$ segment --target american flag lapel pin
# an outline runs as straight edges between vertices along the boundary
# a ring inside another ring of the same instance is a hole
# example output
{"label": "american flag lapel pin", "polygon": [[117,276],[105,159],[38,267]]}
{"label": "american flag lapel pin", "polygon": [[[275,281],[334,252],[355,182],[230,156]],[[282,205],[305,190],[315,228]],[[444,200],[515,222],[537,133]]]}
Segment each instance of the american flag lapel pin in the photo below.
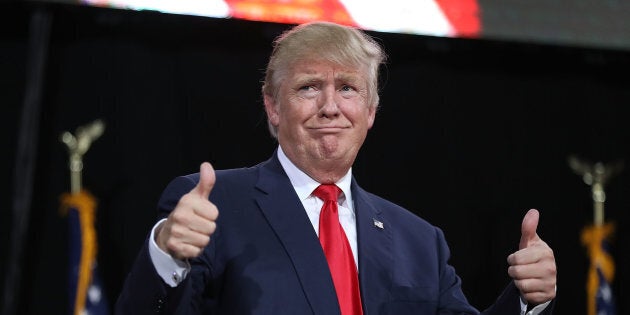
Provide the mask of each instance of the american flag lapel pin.
{"label": "american flag lapel pin", "polygon": [[382,222],[378,220],[373,218],[373,222],[374,226],[380,229],[384,229],[384,225],[383,222]]}

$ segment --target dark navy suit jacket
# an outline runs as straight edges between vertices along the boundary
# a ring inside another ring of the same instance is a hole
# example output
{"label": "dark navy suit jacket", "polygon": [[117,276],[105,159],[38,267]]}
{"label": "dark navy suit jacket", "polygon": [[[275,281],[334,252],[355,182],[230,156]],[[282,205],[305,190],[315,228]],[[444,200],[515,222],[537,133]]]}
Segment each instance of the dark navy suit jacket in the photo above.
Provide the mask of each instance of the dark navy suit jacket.
{"label": "dark navy suit jacket", "polygon": [[[216,171],[216,183],[210,195],[211,201],[216,204],[220,212],[215,233],[200,257],[190,260],[192,268],[186,279],[176,288],[171,288],[163,282],[152,265],[146,243],[129,274],[116,305],[117,314],[273,314],[302,314],[335,315],[340,313],[334,288],[325,257],[317,236],[300,201],[275,153],[270,160],[249,168]],[[351,188],[355,204],[358,244],[359,274],[364,315],[391,314],[478,314],[477,310],[468,303],[461,289],[461,282],[453,267],[448,264],[449,250],[441,230],[410,212],[361,188],[353,178]],[[175,178],[164,191],[158,206],[160,217],[165,217],[175,206],[182,195],[188,193],[199,181],[199,173]],[[483,313],[489,314],[519,314],[519,292],[511,282],[494,305]]]}

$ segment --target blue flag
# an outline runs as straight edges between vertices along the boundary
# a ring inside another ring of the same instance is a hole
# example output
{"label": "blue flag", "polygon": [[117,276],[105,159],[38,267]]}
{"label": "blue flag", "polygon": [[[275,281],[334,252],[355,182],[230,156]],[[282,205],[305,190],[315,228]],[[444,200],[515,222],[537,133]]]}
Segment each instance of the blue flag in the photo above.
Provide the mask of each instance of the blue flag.
{"label": "blue flag", "polygon": [[69,252],[69,307],[71,315],[110,315],[109,304],[104,291],[98,269],[96,257],[97,251],[97,242],[96,231],[94,226],[96,203],[94,197],[88,192],[84,190],[77,193],[61,195],[61,211],[68,217],[69,240],[68,238]]}
{"label": "blue flag", "polygon": [[612,234],[614,230],[614,225],[610,223],[602,225],[595,225],[585,227],[582,232],[582,243],[587,247],[590,260],[590,266],[587,278],[587,315],[616,315],[615,301],[611,284],[614,278],[615,266],[613,259],[609,252],[608,243],[608,239]]}
{"label": "blue flag", "polygon": [[598,269],[599,285],[597,289],[596,296],[596,315],[616,315],[616,310],[614,297],[609,283],[600,269]]}

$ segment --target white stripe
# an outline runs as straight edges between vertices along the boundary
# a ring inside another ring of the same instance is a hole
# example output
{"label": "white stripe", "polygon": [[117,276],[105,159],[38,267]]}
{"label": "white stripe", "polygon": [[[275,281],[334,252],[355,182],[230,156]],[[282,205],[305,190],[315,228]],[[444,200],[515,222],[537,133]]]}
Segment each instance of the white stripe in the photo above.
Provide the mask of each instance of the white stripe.
{"label": "white stripe", "polygon": [[407,0],[372,1],[360,0],[340,0],[345,6],[349,13],[361,28],[376,31],[410,33],[437,36],[450,36],[456,33],[454,28],[438,4],[432,0],[415,0],[411,1]]}

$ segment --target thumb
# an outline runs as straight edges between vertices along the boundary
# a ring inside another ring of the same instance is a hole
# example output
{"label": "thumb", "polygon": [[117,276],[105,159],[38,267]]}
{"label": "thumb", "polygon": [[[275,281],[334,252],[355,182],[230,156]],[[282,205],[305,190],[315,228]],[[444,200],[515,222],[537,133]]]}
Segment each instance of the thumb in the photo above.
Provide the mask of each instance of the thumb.
{"label": "thumb", "polygon": [[200,176],[199,181],[196,187],[191,191],[208,200],[208,198],[213,188],[216,179],[214,170],[210,163],[204,161],[200,166]]}
{"label": "thumb", "polygon": [[534,209],[530,209],[526,214],[523,219],[521,229],[521,236],[519,245],[519,249],[522,249],[528,247],[529,243],[539,238],[536,232],[537,227],[539,220],[539,214],[538,210]]}

